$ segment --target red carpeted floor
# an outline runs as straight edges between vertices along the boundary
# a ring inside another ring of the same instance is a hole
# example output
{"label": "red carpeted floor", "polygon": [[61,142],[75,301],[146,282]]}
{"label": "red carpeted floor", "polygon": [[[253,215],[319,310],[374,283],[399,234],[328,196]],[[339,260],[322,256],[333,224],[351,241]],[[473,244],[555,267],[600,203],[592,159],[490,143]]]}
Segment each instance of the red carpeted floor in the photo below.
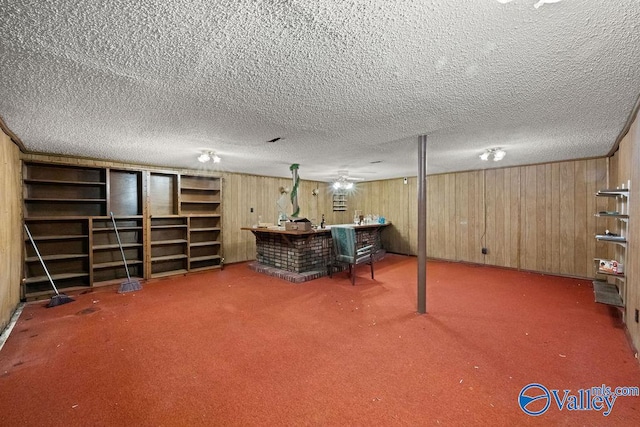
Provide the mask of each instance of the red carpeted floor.
{"label": "red carpeted floor", "polygon": [[596,386],[640,386],[640,371],[615,310],[595,303],[590,281],[443,262],[428,263],[428,315],[416,315],[416,259],[392,254],[376,265],[376,280],[369,279],[366,266],[359,268],[355,288],[344,273],[297,285],[250,271],[245,264],[231,265],[220,271],[146,283],[141,292],[119,295],[113,287],[77,296],[74,303],[48,309],[41,303],[27,305],[0,354],[0,426],[50,426],[345,425],[640,425],[640,397],[618,397],[608,418],[601,411],[560,409],[554,404],[538,418],[525,414],[518,405],[518,395],[525,385],[536,383],[571,394]]}

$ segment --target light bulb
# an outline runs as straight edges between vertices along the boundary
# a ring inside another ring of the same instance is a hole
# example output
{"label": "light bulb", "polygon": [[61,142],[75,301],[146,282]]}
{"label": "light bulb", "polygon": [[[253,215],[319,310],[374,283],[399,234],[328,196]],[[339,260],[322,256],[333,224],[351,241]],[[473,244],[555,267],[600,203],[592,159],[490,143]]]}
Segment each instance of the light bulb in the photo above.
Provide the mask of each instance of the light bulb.
{"label": "light bulb", "polygon": [[205,152],[203,152],[197,159],[199,162],[204,163],[208,162],[211,158],[209,153]]}

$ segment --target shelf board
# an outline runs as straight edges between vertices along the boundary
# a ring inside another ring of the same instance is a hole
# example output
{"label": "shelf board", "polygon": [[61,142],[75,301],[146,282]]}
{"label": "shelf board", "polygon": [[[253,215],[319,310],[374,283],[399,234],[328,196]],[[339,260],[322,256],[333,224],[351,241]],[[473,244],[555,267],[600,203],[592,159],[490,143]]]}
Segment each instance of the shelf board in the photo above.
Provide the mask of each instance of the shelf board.
{"label": "shelf board", "polygon": [[597,281],[593,281],[593,286],[595,298],[596,302],[619,307],[624,307],[624,303],[619,293],[618,289],[615,285],[609,284],[605,282],[595,280]]}
{"label": "shelf board", "polygon": [[[45,236],[32,236],[34,240],[39,241],[63,240],[74,240],[88,238],[88,235],[49,235]],[[30,240],[27,238],[25,238],[25,242],[26,241]]]}
{"label": "shelf board", "polygon": [[621,244],[621,245],[626,246],[627,241],[624,237],[620,236],[597,235],[596,235],[596,239],[599,241],[609,242]]}
{"label": "shelf board", "polygon": [[190,258],[190,262],[206,261],[207,260],[219,259],[222,258],[218,255],[207,255],[209,256],[192,257]]}
{"label": "shelf board", "polygon": [[221,228],[219,227],[204,227],[202,228],[190,228],[190,231],[193,232],[197,232],[216,231],[221,231]]}
{"label": "shelf board", "polygon": [[[114,262],[109,262],[103,263],[93,264],[93,268],[94,270],[101,269],[117,267],[124,267],[124,263],[121,261],[116,261]],[[140,260],[127,259],[127,265],[133,265],[142,264],[142,261]]]}
{"label": "shelf board", "polygon": [[219,264],[217,264],[215,265],[206,266],[194,268],[190,268],[190,271],[193,272],[202,271],[206,270],[219,269],[223,267]]}
{"label": "shelf board", "polygon": [[[122,216],[118,215],[119,216],[114,216],[115,220],[124,220],[139,219],[143,219],[142,215],[126,215]],[[94,221],[95,220],[111,220],[111,216],[108,216],[105,215],[101,216],[93,216]]]}
{"label": "shelf board", "polygon": [[24,201],[27,202],[35,202],[42,203],[40,202],[51,203],[106,203],[106,199],[102,198],[94,199],[74,199],[76,198],[71,199],[37,198],[25,198]]}
{"label": "shelf board", "polygon": [[174,270],[163,272],[156,273],[152,273],[151,277],[154,278],[158,278],[176,275],[179,274],[185,274],[189,272],[185,269],[177,269],[179,270]]}
{"label": "shelf board", "polygon": [[606,190],[601,190],[596,193],[596,196],[605,197],[616,197],[621,196],[628,197],[629,191],[629,189],[604,189]]}
{"label": "shelf board", "polygon": [[64,221],[76,221],[87,220],[90,216],[40,216],[36,217],[25,217],[25,222],[43,222]]}
{"label": "shelf board", "polygon": [[[220,188],[215,188],[198,186],[188,185],[181,184],[180,189],[184,190],[207,191],[212,192],[220,191]],[[213,182],[215,181],[210,181]]]}
{"label": "shelf board", "polygon": [[170,240],[152,241],[151,244],[152,246],[159,245],[165,245],[180,244],[184,244],[188,243],[186,239],[172,239],[174,240]]}
{"label": "shelf board", "polygon": [[183,228],[187,228],[187,225],[185,224],[177,224],[173,225],[151,225],[151,228],[152,230],[157,229],[168,229]]}
{"label": "shelf board", "polygon": [[80,186],[98,186],[102,187],[106,186],[106,182],[90,181],[79,181],[57,180],[35,179],[24,179],[24,183],[29,184],[55,185]]}
{"label": "shelf board", "polygon": [[[99,250],[105,250],[118,249],[120,245],[116,244],[108,244],[106,245],[94,245],[93,248],[94,251]],[[144,245],[141,243],[123,243],[122,246],[124,248],[128,248],[141,247]]]}
{"label": "shelf board", "polygon": [[[61,274],[52,274],[51,276],[54,282],[61,280],[63,280],[75,278],[88,277],[88,273],[63,273]],[[25,283],[28,284],[44,282],[48,282],[49,280],[45,274],[44,276],[37,276],[29,277],[25,279]]]}
{"label": "shelf board", "polygon": [[620,274],[621,273],[614,273],[603,271],[598,269],[597,271],[596,269],[596,273],[600,275],[604,275],[614,277],[621,279],[624,279],[625,277],[624,273]]}
{"label": "shelf board", "polygon": [[222,203],[220,201],[200,200],[182,200],[181,203],[184,204],[218,204]]}
{"label": "shelf board", "polygon": [[[118,231],[120,232],[125,231],[130,231],[141,230],[144,228],[140,226],[130,226],[128,227],[118,227]],[[112,228],[93,228],[94,233],[95,232],[114,232],[116,231]]]}
{"label": "shelf board", "polygon": [[621,219],[628,219],[629,217],[628,215],[624,214],[603,213],[597,213],[593,216],[600,217],[618,218]]}
{"label": "shelf board", "polygon": [[[57,254],[55,255],[43,255],[42,257],[44,261],[52,261],[61,260],[76,259],[87,258],[89,254]],[[33,257],[28,257],[24,260],[27,262],[40,262],[39,258],[37,256]]]}
{"label": "shelf board", "polygon": [[151,260],[153,262],[159,262],[166,261],[183,259],[187,258],[187,255],[183,254],[176,254],[172,255],[168,255],[157,257],[152,257]]}
{"label": "shelf board", "polygon": [[[52,289],[45,291],[27,292],[25,295],[26,299],[37,299],[43,297],[47,297],[55,295],[55,293]],[[58,287],[61,293],[68,292],[83,291],[90,287],[87,285],[85,286],[78,286],[68,287],[62,288]]]}
{"label": "shelf board", "polygon": [[221,242],[219,241],[208,241],[204,242],[196,242],[190,243],[190,247],[195,247],[212,246],[216,246],[221,244]]}
{"label": "shelf board", "polygon": [[200,218],[220,218],[221,216],[220,214],[216,214],[206,213],[202,214],[194,213],[186,213],[184,216]]}

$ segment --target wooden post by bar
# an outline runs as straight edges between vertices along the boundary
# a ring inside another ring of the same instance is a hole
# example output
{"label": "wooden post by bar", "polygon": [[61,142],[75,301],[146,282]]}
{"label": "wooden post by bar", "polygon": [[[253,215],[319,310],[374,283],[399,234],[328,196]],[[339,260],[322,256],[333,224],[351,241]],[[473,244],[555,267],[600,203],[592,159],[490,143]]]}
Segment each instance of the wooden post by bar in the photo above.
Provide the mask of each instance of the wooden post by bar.
{"label": "wooden post by bar", "polygon": [[417,185],[418,193],[418,233],[417,237],[418,243],[418,269],[417,292],[417,310],[419,314],[426,314],[426,307],[426,235],[427,199],[426,155],[427,135],[419,135],[418,158],[418,181]]}

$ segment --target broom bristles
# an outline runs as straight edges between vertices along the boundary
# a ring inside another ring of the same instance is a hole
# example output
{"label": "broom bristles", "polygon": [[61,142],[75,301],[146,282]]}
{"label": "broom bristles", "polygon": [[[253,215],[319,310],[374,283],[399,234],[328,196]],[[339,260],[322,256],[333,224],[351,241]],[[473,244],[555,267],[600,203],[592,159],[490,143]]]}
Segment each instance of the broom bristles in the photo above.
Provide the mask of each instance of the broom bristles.
{"label": "broom bristles", "polygon": [[137,291],[142,289],[142,286],[138,280],[129,280],[122,283],[118,291],[118,293],[123,293]]}
{"label": "broom bristles", "polygon": [[54,296],[53,296],[49,302],[46,307],[48,308],[57,306],[72,302],[75,300],[64,294],[58,294]]}

